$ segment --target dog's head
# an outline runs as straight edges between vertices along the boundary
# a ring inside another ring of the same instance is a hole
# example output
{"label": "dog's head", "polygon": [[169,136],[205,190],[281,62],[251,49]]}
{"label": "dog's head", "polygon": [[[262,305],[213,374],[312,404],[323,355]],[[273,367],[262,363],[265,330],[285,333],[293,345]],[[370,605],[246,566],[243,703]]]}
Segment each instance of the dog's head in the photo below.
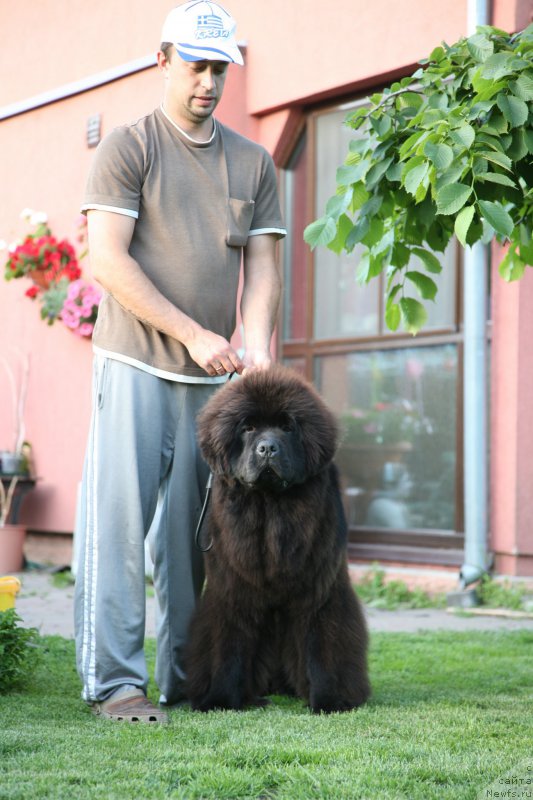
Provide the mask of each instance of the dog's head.
{"label": "dog's head", "polygon": [[333,415],[313,388],[293,371],[276,364],[266,371],[254,371],[242,378],[229,382],[211,398],[199,417],[198,424],[199,441],[204,457],[215,474],[221,474],[248,487],[269,491],[283,491],[296,484],[301,484],[324,469],[334,457],[337,438],[337,427]]}

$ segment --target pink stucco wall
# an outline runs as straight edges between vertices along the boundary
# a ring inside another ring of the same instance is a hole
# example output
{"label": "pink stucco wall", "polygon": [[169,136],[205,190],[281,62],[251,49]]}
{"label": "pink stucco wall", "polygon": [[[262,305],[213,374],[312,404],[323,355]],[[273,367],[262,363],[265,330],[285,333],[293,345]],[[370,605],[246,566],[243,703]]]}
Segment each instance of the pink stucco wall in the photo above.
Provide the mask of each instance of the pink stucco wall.
{"label": "pink stucco wall", "polygon": [[[219,118],[262,143],[274,153],[292,121],[291,110],[305,109],[311,102],[379,86],[386,76],[406,70],[443,40],[451,42],[467,32],[467,0],[404,0],[403,4],[382,0],[335,0],[329,4],[312,0],[228,0],[227,6],[237,18],[239,39],[246,43],[246,68],[231,67]],[[90,407],[91,343],[78,339],[59,324],[49,329],[38,318],[37,310],[25,296],[23,282],[0,283],[0,355],[15,359],[14,346],[31,355],[30,383],[26,411],[26,434],[33,446],[38,487],[24,505],[23,520],[36,530],[71,531],[74,525],[77,485],[80,478]],[[25,231],[18,214],[25,206],[48,212],[55,233],[74,237],[79,204],[93,151],[86,148],[85,129],[88,116],[101,112],[104,134],[114,126],[148,112],[160,101],[161,85],[157,69],[152,69],[0,123],[0,152],[3,193],[0,208],[0,239],[11,241]],[[0,108],[156,52],[163,16],[175,4],[168,0],[107,0],[31,3],[31,26],[27,4],[0,0],[2,43],[0,50]],[[531,555],[533,508],[530,489],[533,469],[533,434],[530,411],[533,389],[527,344],[533,333],[527,309],[532,307],[532,283],[530,275],[521,286],[501,287],[495,279],[492,451],[493,543],[504,568],[516,572],[516,551]],[[494,23],[508,30],[516,30],[530,22],[531,0],[493,0]],[[0,373],[0,450],[11,444],[13,428],[6,384]]]}

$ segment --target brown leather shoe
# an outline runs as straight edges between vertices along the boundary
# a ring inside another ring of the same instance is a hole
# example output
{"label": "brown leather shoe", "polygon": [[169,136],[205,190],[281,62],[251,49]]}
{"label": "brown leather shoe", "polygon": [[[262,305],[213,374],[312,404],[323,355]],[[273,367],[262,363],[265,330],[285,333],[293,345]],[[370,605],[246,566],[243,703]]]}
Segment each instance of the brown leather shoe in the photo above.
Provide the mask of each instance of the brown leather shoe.
{"label": "brown leather shoe", "polygon": [[106,700],[93,703],[91,707],[93,713],[98,716],[120,722],[159,724],[168,724],[168,714],[152,704],[140,689],[132,689],[112,696]]}

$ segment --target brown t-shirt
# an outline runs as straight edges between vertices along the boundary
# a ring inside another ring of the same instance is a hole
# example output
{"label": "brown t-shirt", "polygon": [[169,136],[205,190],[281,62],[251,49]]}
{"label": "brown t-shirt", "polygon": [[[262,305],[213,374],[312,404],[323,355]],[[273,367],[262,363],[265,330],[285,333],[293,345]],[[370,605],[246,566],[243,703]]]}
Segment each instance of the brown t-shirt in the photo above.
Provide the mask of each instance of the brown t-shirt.
{"label": "brown t-shirt", "polygon": [[[272,160],[265,149],[217,122],[214,138],[206,143],[193,142],[177,128],[160,108],[135,123],[115,128],[98,146],[90,172],[82,210],[99,209],[133,216],[136,220],[129,252],[160,292],[181,310],[204,327],[229,339],[235,329],[237,292],[242,250],[249,236],[267,232],[282,237],[285,233],[279,207],[275,170]],[[210,380],[181,343],[141,321],[123,308],[114,298],[106,294],[101,305],[93,337],[94,346],[100,352],[176,380]]]}

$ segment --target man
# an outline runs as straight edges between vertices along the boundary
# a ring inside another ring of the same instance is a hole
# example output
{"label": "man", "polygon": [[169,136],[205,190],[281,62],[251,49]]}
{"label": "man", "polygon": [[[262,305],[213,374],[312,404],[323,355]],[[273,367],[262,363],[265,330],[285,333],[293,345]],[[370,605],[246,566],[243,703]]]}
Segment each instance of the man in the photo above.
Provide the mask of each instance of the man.
{"label": "man", "polygon": [[[197,451],[194,418],[213,391],[232,373],[269,366],[271,359],[269,348],[280,297],[280,280],[275,254],[277,239],[285,234],[280,214],[273,163],[265,150],[217,122],[212,115],[221,97],[229,63],[242,64],[232,17],[216,3],[194,0],[172,10],[164,24],[157,62],[164,79],[163,104],[137,123],[116,128],[99,145],[90,174],[85,198],[92,271],[105,290],[93,339],[95,353],[93,411],[84,472],[79,531],[80,548],[75,601],[77,664],[83,683],[82,695],[96,713],[115,720],[167,722],[167,714],[145,698],[148,680],[143,649],[145,620],[144,540],[149,528],[158,608],[156,676],[163,708],[183,699],[183,651],[189,619],[203,583],[202,559],[193,541],[209,471]],[[245,349],[242,358],[229,342],[235,326],[237,292],[241,259],[245,267],[241,307]]]}

